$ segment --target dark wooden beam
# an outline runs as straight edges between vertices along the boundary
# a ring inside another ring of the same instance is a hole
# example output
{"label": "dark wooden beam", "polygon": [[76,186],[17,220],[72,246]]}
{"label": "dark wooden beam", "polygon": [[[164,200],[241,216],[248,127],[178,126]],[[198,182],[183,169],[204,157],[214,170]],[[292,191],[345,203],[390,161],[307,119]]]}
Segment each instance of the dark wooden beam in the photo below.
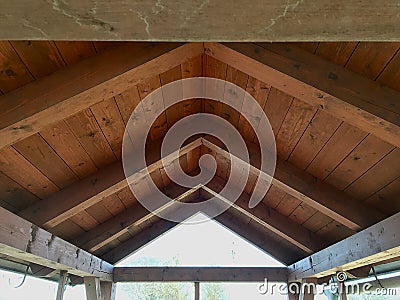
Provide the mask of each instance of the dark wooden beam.
{"label": "dark wooden beam", "polygon": [[49,125],[73,115],[99,102],[112,97],[132,87],[143,79],[166,71],[180,64],[185,60],[203,54],[203,45],[198,43],[183,44],[171,43],[155,44],[135,43],[133,44],[124,44],[119,47],[90,58],[27,85],[0,97],[0,149],[32,135]]}
{"label": "dark wooden beam", "polygon": [[[128,182],[125,176],[121,162],[117,162],[78,182],[62,190],[46,199],[34,204],[20,212],[21,216],[39,226],[49,229],[54,227],[83,210],[97,203],[107,196],[111,195],[128,186]],[[201,140],[197,139],[182,147],[179,151],[179,156],[182,156],[201,145]],[[162,167],[162,161],[158,160],[149,163],[147,170],[150,173]],[[136,182],[145,177],[145,172],[142,170],[134,174],[129,179],[130,183]],[[172,153],[164,158],[164,162],[168,163],[173,160],[175,153]],[[152,151],[158,151],[158,148]]]}
{"label": "dark wooden beam", "polygon": [[[148,220],[156,218],[156,215],[152,214],[139,203],[119,214],[78,237],[73,243],[88,251],[92,252],[96,251],[111,241],[128,232],[132,229],[139,226]],[[199,191],[196,189],[191,190],[182,196],[182,190],[177,188],[175,185],[165,191],[168,196],[172,197],[174,201],[189,202],[194,199],[197,199],[199,195]],[[160,211],[164,210],[171,206],[160,207]]]}
{"label": "dark wooden beam", "polygon": [[[289,163],[278,158],[275,173],[272,182],[278,188],[316,209],[340,223],[353,230],[359,230],[377,222],[383,219],[384,215],[371,208],[365,204],[360,204],[352,197],[319,180],[306,172]],[[250,172],[261,178],[268,178],[268,175],[259,171],[256,167],[260,161],[260,155],[255,144],[248,143],[247,146],[251,160],[251,165]],[[230,159],[230,154],[222,148],[222,145],[216,145],[210,141],[208,137],[202,139],[203,145],[229,159]],[[243,161],[243,165],[248,164]]]}
{"label": "dark wooden beam", "polygon": [[394,0],[379,2],[370,0],[355,2],[321,0],[317,2],[276,0],[266,2],[261,0],[237,2],[233,0],[227,1],[210,0],[206,1],[134,1],[122,0],[117,2],[99,1],[88,3],[73,1],[38,2],[22,1],[10,2],[2,7],[2,17],[0,21],[0,39],[12,39],[99,40],[174,41],[315,41],[371,40],[375,41],[390,40],[398,41],[400,37],[397,25],[400,21],[398,13],[398,2]]}
{"label": "dark wooden beam", "polygon": [[116,267],[114,270],[114,282],[152,282],[156,281],[169,282],[167,281],[190,282],[264,282],[265,278],[270,282],[287,282],[287,267]]}
{"label": "dark wooden beam", "polygon": [[[299,224],[284,216],[261,202],[255,207],[250,210],[249,205],[250,196],[244,192],[237,201],[231,206],[235,209],[246,215],[256,222],[263,226],[267,230],[272,232],[304,251],[310,254],[322,249],[330,243],[322,239],[315,234]],[[221,190],[226,182],[226,181],[217,176],[203,188],[204,189],[213,196],[219,197],[218,193],[214,192]]]}
{"label": "dark wooden beam", "polygon": [[400,257],[400,238],[397,231],[400,227],[400,213],[399,213],[374,225],[339,242],[305,258],[289,266],[289,270],[290,274],[289,278],[292,282],[303,278],[314,277],[319,278],[334,274],[338,271],[345,271],[376,263],[396,257]]}
{"label": "dark wooden beam", "polygon": [[100,257],[113,264],[117,264],[118,262],[122,260],[129,255],[140,249],[151,241],[165,233],[169,230],[179,224],[174,222],[173,222],[162,219],[159,219],[150,226],[145,228],[145,230],[141,231],[128,240],[119,245],[115,248],[109,251]]}
{"label": "dark wooden beam", "polygon": [[68,273],[83,277],[84,276],[95,276],[105,280],[112,280],[112,274],[113,266],[108,263],[85,251],[61,239],[14,214],[0,207],[0,253],[12,257],[54,269],[68,271]]}
{"label": "dark wooden beam", "polygon": [[312,54],[291,45],[271,44],[234,43],[229,44],[205,43],[205,50],[207,54],[232,66],[299,99],[331,114],[367,132],[371,133],[400,148],[400,106],[398,102],[400,92],[392,90]]}

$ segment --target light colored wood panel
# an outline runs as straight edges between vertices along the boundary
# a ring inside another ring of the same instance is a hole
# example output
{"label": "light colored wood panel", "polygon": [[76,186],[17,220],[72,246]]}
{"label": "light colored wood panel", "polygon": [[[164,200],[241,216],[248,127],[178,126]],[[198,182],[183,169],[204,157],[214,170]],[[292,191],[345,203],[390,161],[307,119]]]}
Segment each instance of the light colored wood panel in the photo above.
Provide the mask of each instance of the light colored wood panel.
{"label": "light colored wood panel", "polygon": [[116,193],[119,198],[126,208],[128,208],[133,205],[137,203],[137,201],[133,195],[129,187],[125,187]]}
{"label": "light colored wood panel", "polygon": [[[167,131],[167,123],[165,111],[164,106],[161,111],[157,111],[150,101],[146,103],[149,104],[145,106],[142,102],[143,110],[146,111],[151,111],[155,113],[159,114],[159,117],[155,120],[153,124],[149,124],[150,120],[146,120],[148,124],[146,125],[151,126],[150,133],[151,138],[154,142],[164,136]],[[160,88],[161,84],[159,74],[150,78],[146,79],[142,81],[138,84],[138,89],[139,95],[142,100],[152,92],[157,89]],[[146,118],[146,113],[145,116]]]}
{"label": "light colored wood panel", "polygon": [[0,70],[2,70],[0,73],[0,92],[6,93],[10,91],[20,87],[34,80],[33,76],[30,73],[11,45],[9,41],[0,41]]}
{"label": "light colored wood panel", "polygon": [[[270,86],[254,78],[249,76],[246,87],[246,91],[257,101],[261,108],[264,108],[269,93],[271,88]],[[249,141],[253,141],[255,137],[255,129],[258,128],[253,129],[248,121],[244,118],[242,114],[239,116],[238,129],[242,136]],[[245,106],[242,109],[243,114],[250,116],[258,126],[259,121],[258,117],[258,112],[251,110],[254,106],[249,107]]]}
{"label": "light colored wood panel", "polygon": [[29,161],[33,165],[60,188],[64,188],[79,179],[65,163],[45,141],[39,134],[36,134],[16,143],[13,147]]}
{"label": "light colored wood panel", "polygon": [[313,232],[317,232],[319,230],[324,226],[328,224],[333,221],[333,219],[325,215],[320,212],[317,212],[308,219],[302,225]]}
{"label": "light colored wood panel", "polygon": [[346,68],[352,71],[362,75],[370,79],[375,80],[385,67],[386,65],[394,55],[400,47],[400,43],[390,43],[384,42],[376,43],[370,42],[368,43],[364,42],[360,42],[357,46],[351,57],[346,65]]}
{"label": "light colored wood panel", "polygon": [[[217,78],[217,79],[226,80],[227,64],[220,61],[210,56],[206,56],[206,63],[205,67],[206,77]],[[208,99],[204,99],[204,112],[207,113],[213,114],[218,116],[222,116],[222,103]],[[208,89],[214,89],[211,85],[210,87],[205,87]]]}
{"label": "light colored wood panel", "polygon": [[131,115],[134,110],[139,104],[141,100],[139,94],[137,86],[135,86],[115,96],[115,99],[120,112],[122,117],[125,124],[127,124]]}
{"label": "light colored wood panel", "polygon": [[301,202],[289,216],[289,218],[300,224],[302,224],[307,221],[310,217],[314,215],[317,211],[316,209],[307,205]]}
{"label": "light colored wood panel", "polygon": [[66,123],[77,138],[80,143],[86,151],[95,164],[97,168],[103,167],[117,160],[111,148],[92,113],[89,109],[87,109],[65,120]]}
{"label": "light colored wood panel", "polygon": [[[203,65],[202,56],[198,56],[181,64],[182,78],[201,77],[203,74]],[[186,100],[184,103],[184,114],[185,116],[201,112],[202,107],[201,106],[201,99],[189,99],[191,100]],[[185,93],[185,90],[182,92]]]}
{"label": "light colored wood panel", "polygon": [[125,206],[124,205],[116,194],[113,194],[109,196],[104,198],[101,202],[106,209],[114,216],[125,210]]}
{"label": "light colored wood panel", "polygon": [[[230,82],[244,90],[246,89],[247,84],[249,76],[246,74],[228,65],[226,73],[226,81]],[[222,117],[231,123],[233,126],[238,127],[239,120],[241,111],[238,111],[228,104],[222,103]],[[229,88],[225,87],[224,95],[224,99],[229,99],[229,93],[235,93],[235,91]],[[238,106],[242,108],[243,104],[244,98],[238,100]]]}
{"label": "light colored wood panel", "polygon": [[[167,123],[168,128],[172,127],[183,115],[184,110],[183,103],[184,102],[180,102],[166,109],[165,112]],[[180,64],[179,65],[167,71],[160,74],[160,81],[162,86],[178,80],[182,79],[182,73]],[[182,89],[178,91],[176,97],[182,97],[183,93]],[[164,99],[164,105],[166,106],[167,104]],[[172,100],[178,100],[177,98]]]}
{"label": "light colored wood panel", "polygon": [[374,136],[368,135],[336,168],[326,179],[325,181],[338,189],[343,190],[356,180],[383,157],[391,151],[394,147]]}
{"label": "light colored wood panel", "polygon": [[89,206],[86,210],[97,222],[102,223],[111,218],[113,216],[103,204],[102,202],[99,202],[90,207]]}
{"label": "light colored wood panel", "polygon": [[293,97],[286,94],[276,88],[272,87],[269,93],[268,98],[264,107],[264,111],[268,118],[275,136],[277,136],[278,132],[293,101]]}
{"label": "light colored wood panel", "polygon": [[63,59],[67,65],[71,65],[80,61],[96,54],[96,52],[92,43],[87,41],[54,41]]}
{"label": "light colored wood panel", "polygon": [[285,196],[285,193],[274,185],[271,185],[263,201],[266,205],[274,209],[276,209],[276,208]]}
{"label": "light colored wood panel", "polygon": [[317,108],[310,105],[298,99],[294,98],[291,106],[288,111],[282,124],[276,137],[277,154],[283,159],[287,160],[294,149],[317,110]]}
{"label": "light colored wood panel", "polygon": [[381,189],[391,182],[396,178],[400,176],[400,148],[396,148],[384,157],[375,165],[354,182],[348,187],[345,191],[350,194],[354,197],[358,199],[365,199]]}
{"label": "light colored wood panel", "polygon": [[90,109],[94,116],[110,146],[113,152],[117,159],[121,159],[122,153],[122,142],[125,130],[125,126],[123,121],[121,115],[114,98],[110,98],[110,99],[100,102],[91,107]]}
{"label": "light colored wood panel", "polygon": [[62,121],[47,128],[40,132],[40,134],[45,140],[57,153],[67,164],[72,170],[79,178],[83,178],[90,174],[94,173],[97,169],[94,163],[65,122]]}
{"label": "light colored wood panel", "polygon": [[17,53],[29,70],[32,75],[37,79],[43,77],[52,73],[64,67],[65,63],[60,54],[54,42],[52,41],[11,41],[12,44]]}
{"label": "light colored wood panel", "polygon": [[298,167],[302,169],[306,169],[326,143],[332,136],[341,124],[342,122],[336,118],[329,114],[324,111],[319,110],[314,117],[305,131],[298,143],[289,157],[289,161]]}
{"label": "light colored wood panel", "polygon": [[368,135],[359,129],[346,123],[342,123],[338,129],[324,146],[305,171],[310,173],[314,176],[320,179],[325,179],[337,166],[344,158],[348,156],[353,149]]}
{"label": "light colored wood panel", "polygon": [[87,212],[86,210],[83,210],[70,218],[70,220],[77,224],[83,229],[86,231],[88,231],[95,227],[100,223],[88,213]]}
{"label": "light colored wood panel", "polygon": [[32,193],[38,197],[42,199],[58,191],[60,189],[28,161],[12,147],[8,147],[1,150],[0,155],[0,170],[6,175],[12,179]]}
{"label": "light colored wood panel", "polygon": [[276,210],[282,214],[282,215],[287,216],[291,215],[298,206],[300,205],[301,201],[298,199],[288,194],[285,194],[281,200],[281,202],[276,206]]}

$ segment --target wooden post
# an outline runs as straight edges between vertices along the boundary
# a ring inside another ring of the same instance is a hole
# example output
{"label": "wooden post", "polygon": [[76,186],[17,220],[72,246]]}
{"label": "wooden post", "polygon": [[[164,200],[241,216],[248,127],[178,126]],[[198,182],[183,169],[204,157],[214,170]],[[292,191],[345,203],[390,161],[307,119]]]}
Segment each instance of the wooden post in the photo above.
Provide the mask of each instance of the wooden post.
{"label": "wooden post", "polygon": [[56,300],[63,300],[64,296],[65,287],[68,275],[68,272],[64,270],[61,270],[60,273],[60,279],[59,277],[57,292],[56,296]]}
{"label": "wooden post", "polygon": [[85,277],[84,280],[85,288],[86,292],[86,296],[87,300],[101,300],[101,294],[100,283],[100,279],[95,277]]}
{"label": "wooden post", "polygon": [[314,300],[314,296],[316,293],[317,279],[313,278],[306,278],[308,279],[303,279],[302,282],[300,292],[299,300]]}
{"label": "wooden post", "polygon": [[288,295],[287,299],[290,300],[299,300],[299,297],[301,288],[301,284],[297,282],[289,282],[288,285]]}
{"label": "wooden post", "polygon": [[115,300],[116,292],[116,284],[112,282],[101,282],[100,284],[101,296],[101,300]]}
{"label": "wooden post", "polygon": [[200,282],[196,282],[194,283],[195,285],[195,300],[200,300]]}

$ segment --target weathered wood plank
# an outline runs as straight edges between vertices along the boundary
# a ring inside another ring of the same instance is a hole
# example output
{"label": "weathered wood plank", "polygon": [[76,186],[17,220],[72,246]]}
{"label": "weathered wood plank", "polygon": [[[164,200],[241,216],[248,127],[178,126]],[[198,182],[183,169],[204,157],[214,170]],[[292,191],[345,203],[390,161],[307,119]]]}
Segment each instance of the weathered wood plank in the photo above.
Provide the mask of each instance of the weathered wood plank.
{"label": "weathered wood plank", "polygon": [[113,266],[91,254],[63,240],[2,208],[0,208],[0,253],[19,259],[54,269],[69,271],[68,273],[83,277],[84,276],[95,276],[107,280],[112,280],[112,272]]}
{"label": "weathered wood plank", "polygon": [[84,281],[86,294],[86,299],[89,300],[101,300],[101,293],[100,282],[99,278],[94,277],[90,276],[92,277],[84,277]]}
{"label": "weathered wood plank", "polygon": [[263,44],[239,43],[231,44],[205,43],[205,53],[236,68],[293,96],[325,111],[363,130],[373,134],[396,146],[400,147],[400,107],[397,100],[400,96],[399,92],[390,89],[334,64],[300,49],[289,45],[275,44]]}
{"label": "weathered wood plank", "polygon": [[269,282],[287,282],[287,267],[114,267],[114,282],[136,282],[157,281],[200,282],[262,282],[267,278]]}
{"label": "weathered wood plank", "polygon": [[333,274],[337,271],[345,271],[357,268],[400,256],[400,239],[397,233],[400,226],[400,213],[397,214],[382,221],[339,242],[305,258],[289,266],[290,273],[289,278],[292,281],[298,280],[309,277],[323,277]]}
{"label": "weathered wood plank", "polygon": [[99,102],[110,98],[132,87],[142,79],[164,72],[190,58],[200,55],[203,51],[203,45],[198,43],[183,44],[168,43],[164,44],[126,44],[80,62],[68,68],[63,69],[55,73],[0,97],[0,149],[25,138],[39,131],[49,125],[73,115]]}
{"label": "weathered wood plank", "polygon": [[1,29],[0,39],[44,39],[67,40],[104,40],[169,41],[173,40],[220,41],[304,41],[383,40],[399,40],[400,36],[396,26],[400,21],[398,13],[398,1],[390,0],[382,2],[370,1],[354,2],[321,0],[317,2],[272,0],[267,2],[261,0],[237,2],[233,0],[227,1],[171,1],[165,2],[121,0],[117,2],[96,1],[91,4],[79,1],[65,2],[41,2],[33,4],[29,1],[10,2],[2,7]]}

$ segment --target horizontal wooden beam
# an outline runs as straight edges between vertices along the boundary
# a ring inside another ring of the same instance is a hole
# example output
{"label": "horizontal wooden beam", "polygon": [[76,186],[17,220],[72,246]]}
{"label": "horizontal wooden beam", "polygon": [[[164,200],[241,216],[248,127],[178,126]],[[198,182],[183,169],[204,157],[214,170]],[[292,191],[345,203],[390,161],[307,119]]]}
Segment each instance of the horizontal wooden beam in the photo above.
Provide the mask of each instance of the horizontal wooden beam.
{"label": "horizontal wooden beam", "polygon": [[112,276],[113,266],[105,261],[63,240],[10,212],[0,207],[0,253],[5,255],[53,269],[69,271],[68,273],[83,277],[86,276],[94,276],[108,281],[112,280]]}
{"label": "horizontal wooden beam", "polygon": [[53,123],[62,120],[79,112],[99,102],[112,97],[134,86],[141,80],[166,71],[180,64],[185,60],[203,54],[203,45],[199,43],[182,44],[172,43],[152,44],[137,43],[133,44],[124,44],[116,48],[90,58],[13,91],[0,97],[0,149],[32,135]]}
{"label": "horizontal wooden beam", "polygon": [[371,133],[400,148],[400,105],[398,101],[400,97],[400,92],[390,89],[321,58],[292,45],[272,44],[233,43],[229,44],[205,43],[205,53],[234,67],[299,99],[331,114],[367,132]]}
{"label": "horizontal wooden beam", "polygon": [[[127,180],[125,176],[121,162],[118,162],[80,181],[53,195],[46,199],[34,204],[20,212],[21,216],[37,225],[48,229],[54,227],[83,210],[97,203],[107,196],[111,195],[128,186],[128,183],[134,183],[145,177],[145,169],[134,174]],[[201,145],[201,140],[197,139],[184,146],[179,150],[179,157],[184,155]],[[150,174],[157,169],[162,167],[162,161],[158,160],[149,163],[147,170]],[[176,157],[174,152],[164,158],[165,163],[171,162]],[[154,152],[159,151],[151,146],[148,147]]]}
{"label": "horizontal wooden beam", "polygon": [[132,1],[122,0],[117,2],[99,1],[88,3],[77,1],[32,2],[28,1],[15,1],[2,6],[2,17],[0,21],[0,39],[106,40],[165,41],[291,41],[316,41],[371,40],[375,41],[390,40],[398,41],[400,37],[397,26],[400,22],[398,11],[398,1],[388,0],[381,2],[369,0],[356,2],[340,0],[333,1],[321,0],[317,2],[276,0],[265,1],[261,0],[249,0],[238,2],[234,0],[224,1],[211,0],[207,1]]}
{"label": "horizontal wooden beam", "polygon": [[[278,188],[316,209],[340,223],[353,230],[359,230],[377,222],[385,216],[364,204],[360,204],[352,197],[317,179],[308,173],[281,159],[277,159],[275,173],[272,182]],[[260,161],[260,155],[255,144],[248,143],[247,147],[250,154],[251,162],[250,172],[261,178],[267,178],[268,175],[259,171],[256,167]],[[222,148],[209,140],[209,136],[202,139],[203,145],[220,154],[224,157],[230,160],[230,154]],[[242,164],[247,164],[244,160]]]}
{"label": "horizontal wooden beam", "polygon": [[114,267],[114,282],[152,282],[156,281],[163,282],[228,282],[264,282],[266,278],[270,282],[287,282],[287,267]]}
{"label": "horizontal wooden beam", "polygon": [[290,274],[289,279],[293,281],[309,277],[322,277],[334,274],[338,271],[345,271],[376,263],[400,256],[400,238],[397,231],[400,227],[400,213],[397,214],[382,221],[333,245],[326,248],[289,266],[289,270]]}

